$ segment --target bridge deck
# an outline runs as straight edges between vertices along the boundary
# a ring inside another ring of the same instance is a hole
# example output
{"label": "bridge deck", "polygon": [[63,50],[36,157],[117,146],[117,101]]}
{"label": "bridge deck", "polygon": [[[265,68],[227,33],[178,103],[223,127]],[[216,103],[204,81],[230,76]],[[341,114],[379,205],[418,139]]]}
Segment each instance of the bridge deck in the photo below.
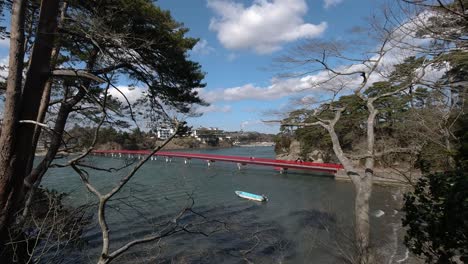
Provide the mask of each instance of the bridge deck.
{"label": "bridge deck", "polygon": [[[291,169],[308,170],[331,173],[335,173],[339,170],[343,168],[340,164],[305,162],[292,161],[263,158],[251,157],[235,156],[219,155],[196,153],[180,152],[164,151],[160,151],[155,154],[155,156],[159,156],[172,158],[174,157],[188,159],[197,159],[209,161],[211,162],[216,161],[230,162],[239,163],[243,165],[250,164],[275,167],[275,168],[286,169]],[[92,153],[99,154],[143,155],[149,155],[151,151],[143,150],[97,150]]]}

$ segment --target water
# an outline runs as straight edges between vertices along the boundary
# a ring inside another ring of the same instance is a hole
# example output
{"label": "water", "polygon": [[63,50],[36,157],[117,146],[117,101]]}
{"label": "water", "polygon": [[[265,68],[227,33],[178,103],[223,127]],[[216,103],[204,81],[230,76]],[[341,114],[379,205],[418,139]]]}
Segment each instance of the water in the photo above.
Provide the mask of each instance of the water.
{"label": "water", "polygon": [[[119,194],[114,197],[107,212],[111,233],[111,248],[115,249],[134,239],[160,232],[169,226],[174,226],[172,220],[193,202],[192,211],[187,211],[178,221],[179,226],[185,227],[190,233],[182,231],[151,243],[136,246],[118,259],[118,263],[244,263],[250,261],[256,263],[337,263],[337,241],[346,249],[350,245],[341,234],[352,234],[354,191],[350,183],[336,181],[332,178],[308,173],[296,173],[280,174],[271,168],[249,165],[239,171],[235,163],[216,162],[209,168],[204,161],[193,160],[191,164],[175,158],[171,164],[160,159],[156,161],[148,161]],[[376,243],[382,245],[392,241],[385,235],[392,233],[392,223],[397,223],[399,219],[393,210],[398,207],[392,196],[396,189],[375,187],[371,206],[373,210],[382,209],[386,214],[379,218],[372,217],[372,232],[380,235]],[[74,206],[96,201],[94,196],[86,191],[78,176],[71,169],[50,169],[43,186],[70,193],[66,201]],[[84,230],[83,239],[87,242],[83,248],[67,258],[67,263],[95,263],[100,251],[101,241],[99,226],[95,224]],[[273,147],[247,147],[196,151],[204,153],[274,158]],[[109,190],[129,169],[114,172],[90,171],[90,180],[103,193]],[[95,166],[119,168],[124,164],[123,159],[92,157],[87,161]],[[268,195],[269,203],[260,203],[241,199],[234,194],[236,190]]]}

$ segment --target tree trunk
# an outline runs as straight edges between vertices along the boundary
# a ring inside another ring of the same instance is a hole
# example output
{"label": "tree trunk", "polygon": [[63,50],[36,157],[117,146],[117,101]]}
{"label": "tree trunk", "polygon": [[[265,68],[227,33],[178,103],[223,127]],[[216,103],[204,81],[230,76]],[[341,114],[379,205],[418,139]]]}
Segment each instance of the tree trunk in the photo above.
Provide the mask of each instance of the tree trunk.
{"label": "tree trunk", "polygon": [[[49,106],[50,98],[51,91],[53,82],[52,78],[49,78],[44,86],[44,90],[42,95],[37,119],[36,122],[43,123]],[[55,68],[60,51],[60,46],[58,43],[53,49],[51,55],[51,68]],[[41,132],[41,126],[36,125],[34,129],[32,148],[36,150],[38,142]],[[64,1],[62,8],[58,25],[59,27],[65,19],[66,11],[68,7],[68,3]],[[31,156],[30,160],[29,160],[26,172],[29,173],[33,167],[34,156]]]}
{"label": "tree trunk", "polygon": [[373,171],[375,160],[374,156],[375,134],[375,119],[378,112],[373,105],[373,99],[368,99],[367,106],[369,113],[367,121],[367,156],[365,164],[365,169],[364,173],[358,173],[350,159],[346,157],[343,151],[338,137],[334,128],[335,124],[340,119],[341,113],[339,112],[335,113],[335,118],[329,125],[323,125],[327,130],[331,138],[333,149],[335,154],[343,166],[347,174],[350,178],[355,188],[355,226],[354,230],[358,252],[357,260],[361,264],[366,264],[373,263],[372,253],[370,251],[370,226],[369,203],[372,192]]}
{"label": "tree trunk", "polygon": [[[21,120],[37,120],[40,105],[44,89],[50,76],[52,52],[54,45],[54,41],[57,25],[57,18],[59,7],[59,0],[42,0],[41,5],[38,29],[24,86],[22,98],[23,99],[21,112],[20,116]],[[18,134],[20,134],[21,138],[16,147],[18,157],[17,161],[13,167],[15,167],[15,174],[23,178],[27,175],[29,160],[33,158],[35,150],[33,142],[34,129],[29,125],[21,125],[18,129]]]}
{"label": "tree trunk", "polygon": [[375,121],[378,111],[373,105],[374,99],[367,99],[367,106],[369,114],[367,121],[367,156],[365,160],[365,169],[364,173],[359,180],[359,184],[355,184],[356,197],[355,198],[355,236],[358,242],[359,258],[359,263],[364,264],[373,263],[372,251],[370,253],[370,226],[369,203],[372,192],[372,188],[374,172],[375,159],[374,155],[375,135]]}
{"label": "tree trunk", "polygon": [[[10,67],[15,68],[9,78],[8,82],[13,82],[14,77],[16,83],[15,87],[10,87],[10,91],[16,94],[9,99],[9,104],[15,104],[14,110],[6,107],[5,115],[7,118],[6,133],[2,133],[0,142],[2,146],[0,166],[0,206],[1,210],[0,223],[0,244],[4,244],[7,238],[5,234],[16,212],[18,202],[22,196],[23,183],[29,160],[35,151],[31,146],[34,130],[28,125],[18,125],[18,120],[37,120],[37,114],[44,86],[49,76],[51,53],[54,41],[59,5],[59,0],[43,0],[41,4],[38,28],[22,94],[21,89],[18,85],[21,80],[18,76],[22,74],[23,67],[18,67],[18,57],[24,60],[23,45],[16,46],[24,41],[24,10],[25,1],[14,1],[14,7],[12,17],[12,32],[15,31],[16,36],[11,41],[10,60],[14,59]],[[16,142],[14,136],[18,137]]]}
{"label": "tree trunk", "polygon": [[372,177],[365,176],[358,185],[354,184],[356,193],[355,200],[355,234],[358,250],[358,259],[360,264],[366,264],[373,263],[371,254],[370,249],[370,226],[369,205],[372,189]]}
{"label": "tree trunk", "polygon": [[20,109],[22,76],[24,56],[24,31],[26,0],[18,0],[13,2],[11,18],[11,26],[9,58],[9,69],[7,82],[6,97],[3,120],[2,131],[0,138],[0,252],[3,251],[4,244],[2,240],[6,235],[6,228],[10,220],[10,216],[12,205],[12,194],[16,191],[15,179],[11,165],[15,159],[15,146],[17,134],[16,131],[16,126],[18,122]]}
{"label": "tree trunk", "polygon": [[[53,130],[51,143],[47,152],[43,159],[28,175],[24,180],[25,190],[30,192],[27,199],[23,213],[24,218],[27,214],[35,190],[40,183],[44,175],[47,171],[51,163],[54,159],[59,150],[59,149],[62,144],[63,136],[69,115],[73,111],[73,107],[81,101],[86,96],[86,91],[80,88],[78,92],[73,97],[67,101],[68,93],[65,91],[63,102],[59,109]],[[87,71],[91,71],[94,69],[98,55],[98,50],[96,47],[91,53],[89,60],[86,67]],[[90,86],[91,81],[87,78],[84,82],[86,87]]]}

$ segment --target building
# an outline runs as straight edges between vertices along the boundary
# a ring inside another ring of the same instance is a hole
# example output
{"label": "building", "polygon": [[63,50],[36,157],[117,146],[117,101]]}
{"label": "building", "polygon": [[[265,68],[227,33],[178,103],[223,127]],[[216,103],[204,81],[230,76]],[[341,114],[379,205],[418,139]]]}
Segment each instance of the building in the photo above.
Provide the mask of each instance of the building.
{"label": "building", "polygon": [[160,127],[156,129],[157,136],[159,139],[163,139],[163,140],[168,138],[176,131],[173,128],[166,126],[162,127]]}
{"label": "building", "polygon": [[226,137],[223,130],[221,130],[215,127],[206,128],[202,127],[201,127],[197,129],[196,129],[191,132],[191,136],[203,143],[213,144],[226,139]]}

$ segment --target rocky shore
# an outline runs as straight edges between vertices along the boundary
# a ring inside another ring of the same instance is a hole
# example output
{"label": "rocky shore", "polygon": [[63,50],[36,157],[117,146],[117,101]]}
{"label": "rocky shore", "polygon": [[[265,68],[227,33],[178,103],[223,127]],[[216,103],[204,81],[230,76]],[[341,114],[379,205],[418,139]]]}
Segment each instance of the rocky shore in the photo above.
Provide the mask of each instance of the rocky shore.
{"label": "rocky shore", "polygon": [[233,146],[242,147],[264,147],[273,146],[276,144],[273,142],[253,142],[255,143],[241,144],[237,144]]}
{"label": "rocky shore", "polygon": [[[392,166],[384,167],[376,166],[374,170],[374,184],[383,185],[402,186],[406,186],[418,179],[421,175],[420,169],[411,168],[403,164],[395,164]],[[276,159],[297,161],[298,159],[320,163],[327,162],[331,162],[325,158],[325,153],[319,150],[315,150],[306,154],[302,153],[300,141],[292,140],[289,147],[277,150]],[[346,181],[350,181],[350,179],[342,169],[335,176],[335,180]],[[356,163],[356,168],[364,170],[360,164]]]}

